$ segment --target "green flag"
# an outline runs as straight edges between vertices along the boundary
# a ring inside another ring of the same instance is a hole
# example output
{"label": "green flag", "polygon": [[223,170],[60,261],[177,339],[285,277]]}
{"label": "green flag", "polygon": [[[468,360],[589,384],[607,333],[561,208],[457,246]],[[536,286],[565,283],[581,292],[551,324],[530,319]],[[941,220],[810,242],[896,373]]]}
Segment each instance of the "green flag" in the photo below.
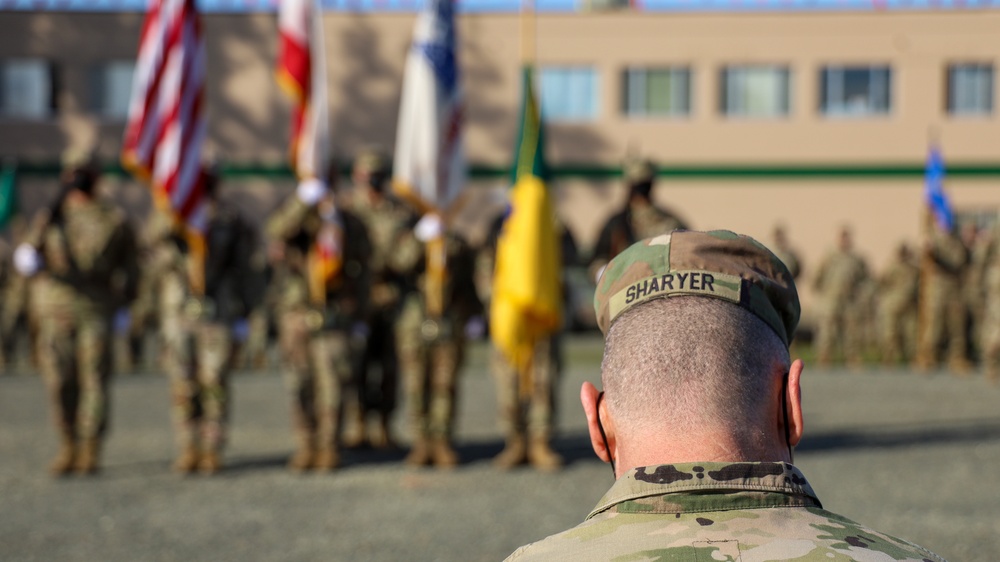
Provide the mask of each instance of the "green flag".
{"label": "green flag", "polygon": [[16,165],[9,163],[4,163],[0,172],[0,228],[5,227],[17,212],[17,193],[16,186],[17,174]]}

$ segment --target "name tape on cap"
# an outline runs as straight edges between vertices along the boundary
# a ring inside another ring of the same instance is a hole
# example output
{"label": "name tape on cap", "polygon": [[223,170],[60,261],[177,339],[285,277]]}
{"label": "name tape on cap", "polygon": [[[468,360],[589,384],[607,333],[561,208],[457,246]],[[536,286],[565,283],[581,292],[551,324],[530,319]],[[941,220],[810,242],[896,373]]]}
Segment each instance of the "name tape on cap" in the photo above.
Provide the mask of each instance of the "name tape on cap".
{"label": "name tape on cap", "polygon": [[615,294],[609,301],[609,321],[614,320],[620,313],[637,304],[657,298],[685,295],[707,296],[724,299],[739,304],[741,299],[741,278],[735,275],[697,270],[687,270],[652,276],[638,281]]}

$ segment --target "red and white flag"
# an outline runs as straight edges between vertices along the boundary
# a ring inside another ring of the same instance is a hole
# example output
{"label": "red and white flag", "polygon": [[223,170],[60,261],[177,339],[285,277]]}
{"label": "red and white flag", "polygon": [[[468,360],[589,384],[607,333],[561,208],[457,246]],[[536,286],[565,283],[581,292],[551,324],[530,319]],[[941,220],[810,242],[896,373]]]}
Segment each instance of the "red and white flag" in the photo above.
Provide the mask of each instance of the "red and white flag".
{"label": "red and white flag", "polygon": [[207,122],[204,111],[204,88],[206,73],[206,58],[201,26],[194,0],[152,0],[142,29],[122,153],[122,164],[134,174],[150,183],[158,203],[170,209],[195,233],[203,233],[207,223],[207,208],[201,151],[207,132]]}
{"label": "red and white flag", "polygon": [[279,83],[294,102],[291,131],[291,162],[293,170],[300,179],[319,178],[325,173],[329,139],[328,109],[325,54],[321,13],[317,0],[281,0],[279,10],[279,26],[280,42],[277,73]]}

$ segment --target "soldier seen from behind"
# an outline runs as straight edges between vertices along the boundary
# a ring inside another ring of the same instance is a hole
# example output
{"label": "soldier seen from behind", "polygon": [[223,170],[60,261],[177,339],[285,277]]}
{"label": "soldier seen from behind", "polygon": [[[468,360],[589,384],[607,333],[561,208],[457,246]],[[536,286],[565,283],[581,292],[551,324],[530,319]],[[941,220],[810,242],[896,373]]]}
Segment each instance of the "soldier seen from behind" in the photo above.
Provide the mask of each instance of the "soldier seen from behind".
{"label": "soldier seen from behind", "polygon": [[675,229],[687,229],[688,225],[670,211],[654,204],[652,194],[657,172],[655,165],[652,161],[630,157],[623,165],[623,178],[629,193],[625,207],[609,219],[602,228],[593,252],[590,268],[591,277],[596,280],[606,265],[613,257],[638,240],[663,232]]}
{"label": "soldier seen from behind", "polygon": [[35,215],[24,240],[15,250],[14,264],[20,274],[30,278],[32,301],[39,321],[38,362],[49,392],[62,447],[51,466],[52,474],[62,475],[75,471],[82,474],[92,474],[98,470],[101,447],[108,425],[110,404],[108,390],[111,374],[112,319],[116,310],[134,299],[138,277],[135,236],[118,206],[97,194],[99,172],[90,155],[71,154],[66,160],[60,181],[61,191],[55,203]]}
{"label": "soldier seen from behind", "polygon": [[343,388],[351,375],[353,358],[352,329],[366,317],[371,279],[369,261],[372,251],[367,231],[360,220],[342,208],[333,189],[321,180],[307,179],[299,183],[294,192],[267,221],[268,251],[274,270],[272,282],[278,291],[277,306],[280,345],[291,397],[292,419],[298,447],[287,464],[292,471],[328,471],[340,466],[338,442]]}
{"label": "soldier seen from behind", "polygon": [[[596,290],[594,306],[605,344],[601,370],[602,392],[589,382],[583,383],[580,394],[591,444],[598,458],[610,464],[615,482],[583,522],[571,529],[516,550],[508,561],[592,560],[891,560],[913,562],[944,561],[932,552],[827,511],[799,468],[792,464],[794,448],[803,437],[802,360],[791,361],[788,348],[800,318],[799,298],[790,272],[775,255],[753,239],[724,231],[705,232],[675,231],[641,241],[612,259]],[[857,467],[858,478],[866,478],[864,467]]]}

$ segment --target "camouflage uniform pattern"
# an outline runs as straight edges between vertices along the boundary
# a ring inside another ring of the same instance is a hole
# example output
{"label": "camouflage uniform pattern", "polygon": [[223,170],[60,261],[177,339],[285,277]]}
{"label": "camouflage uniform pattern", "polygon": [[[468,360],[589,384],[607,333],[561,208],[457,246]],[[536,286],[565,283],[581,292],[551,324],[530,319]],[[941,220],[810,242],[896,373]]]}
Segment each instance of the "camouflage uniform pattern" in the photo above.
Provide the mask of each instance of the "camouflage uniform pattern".
{"label": "camouflage uniform pattern", "polygon": [[58,429],[65,443],[81,440],[89,450],[86,471],[96,468],[96,449],[107,428],[109,407],[108,389],[111,373],[111,322],[114,311],[133,297],[138,274],[134,236],[122,212],[110,202],[102,199],[67,198],[61,205],[61,216],[55,218],[39,215],[25,240],[43,256],[44,268],[31,279],[33,312],[39,320],[38,365],[49,390]]}
{"label": "camouflage uniform pattern", "polygon": [[163,350],[163,364],[171,383],[172,415],[181,456],[177,470],[186,471],[193,469],[196,458],[209,459],[206,470],[217,470],[218,456],[225,444],[230,403],[229,376],[232,365],[234,343],[231,330],[234,323],[247,315],[251,302],[252,272],[249,260],[254,248],[254,234],[233,207],[215,202],[211,211],[206,238],[207,253],[205,257],[205,296],[196,296],[190,288],[189,275],[191,257],[181,236],[172,226],[172,220],[164,213],[158,211],[150,222],[150,239],[155,240],[150,261],[150,270],[154,281],[150,291],[157,297]]}
{"label": "camouflage uniform pattern", "polygon": [[[463,361],[466,341],[464,329],[467,321],[474,315],[481,313],[481,304],[476,294],[474,283],[475,258],[467,244],[456,236],[448,235],[445,242],[447,255],[447,277],[444,288],[444,315],[439,318],[431,318],[426,312],[425,277],[421,272],[418,282],[419,291],[411,294],[404,302],[397,330],[401,371],[405,384],[406,405],[414,438],[414,448],[407,462],[418,465],[430,462],[448,467],[458,461],[449,445],[453,436],[459,372]],[[402,250],[408,246],[412,249],[416,239],[411,233],[395,258],[406,263],[398,263],[400,271],[408,264],[420,270],[425,264],[423,249],[418,253]],[[423,449],[434,446],[443,454],[434,459],[433,451]]]}
{"label": "camouflage uniform pattern", "polygon": [[[351,392],[346,398],[345,411],[349,416],[347,422],[353,422],[354,427],[345,427],[345,433],[352,432],[354,442],[364,442],[368,413],[377,413],[379,417],[379,431],[372,437],[373,445],[389,446],[389,421],[397,405],[399,373],[399,356],[396,332],[403,300],[416,286],[414,269],[416,256],[421,253],[418,243],[408,236],[417,219],[410,209],[395,199],[385,196],[374,199],[361,192],[352,199],[349,210],[363,222],[369,235],[372,250],[369,259],[372,279],[369,296],[370,307],[366,318],[367,338],[362,339]],[[372,362],[379,367],[379,380],[369,376],[369,366]]]}
{"label": "camouflage uniform pattern", "polygon": [[822,308],[816,336],[817,357],[819,364],[829,364],[834,358],[838,344],[842,347],[843,355],[849,364],[858,365],[862,362],[862,351],[864,343],[864,312],[858,302],[859,294],[868,277],[868,269],[863,259],[851,250],[838,249],[828,254],[818,269],[813,283],[820,296]]}
{"label": "camouflage uniform pattern", "polygon": [[822,508],[821,503],[801,472],[788,463],[721,463],[715,462],[638,467],[618,479],[583,523],[571,529],[517,550],[506,560],[525,562],[535,560],[555,561],[696,560],[729,561],[751,560],[844,561],[881,561],[940,562],[944,559],[919,546],[868,528]]}
{"label": "camouflage uniform pattern", "polygon": [[916,316],[919,288],[919,268],[912,260],[907,252],[897,256],[883,272],[879,281],[879,310],[880,354],[884,363],[895,364],[910,357],[915,349],[916,333]]}
{"label": "camouflage uniform pattern", "polygon": [[968,263],[968,251],[957,235],[935,229],[932,234],[926,252],[928,278],[925,282],[922,306],[924,317],[918,344],[917,367],[930,368],[938,364],[939,359],[938,348],[945,346],[949,368],[958,373],[968,371],[965,303],[962,295],[961,280]]}
{"label": "camouflage uniform pattern", "polygon": [[675,230],[689,228],[686,224],[670,212],[655,206],[652,202],[644,200],[638,201],[632,200],[625,209],[610,218],[602,228],[595,247],[590,268],[592,275],[596,276],[597,272],[618,254],[637,241]]}
{"label": "camouflage uniform pattern", "polygon": [[983,365],[987,378],[995,382],[1000,382],[1000,224],[992,228],[983,246],[983,287],[985,295],[985,303],[981,333],[981,346]]}
{"label": "camouflage uniform pattern", "polygon": [[350,377],[352,361],[351,328],[365,316],[368,303],[370,241],[363,224],[354,215],[340,210],[336,211],[343,228],[342,266],[333,283],[327,286],[324,302],[314,302],[309,291],[308,255],[325,223],[315,205],[308,205],[292,196],[269,218],[266,229],[270,243],[282,257],[274,266],[273,282],[278,292],[276,309],[279,342],[292,404],[292,420],[300,446],[290,464],[293,469],[302,470],[313,468],[330,469],[338,465],[337,444],[341,414],[342,388]]}
{"label": "camouflage uniform pattern", "polygon": [[[531,372],[524,377],[499,349],[493,347],[489,365],[495,381],[498,412],[498,425],[506,440],[506,447],[494,461],[499,468],[510,468],[529,460],[541,468],[553,469],[562,464],[562,460],[551,451],[548,445],[553,435],[555,408],[555,389],[560,373],[560,334],[536,342],[531,361]],[[477,253],[475,271],[477,293],[482,301],[488,302],[491,296],[496,247],[504,219],[502,214],[491,226],[487,241]],[[575,242],[562,224],[557,222],[557,230],[562,240],[562,257],[564,265],[576,263],[577,255]],[[564,303],[568,294],[564,279],[563,287]]]}

